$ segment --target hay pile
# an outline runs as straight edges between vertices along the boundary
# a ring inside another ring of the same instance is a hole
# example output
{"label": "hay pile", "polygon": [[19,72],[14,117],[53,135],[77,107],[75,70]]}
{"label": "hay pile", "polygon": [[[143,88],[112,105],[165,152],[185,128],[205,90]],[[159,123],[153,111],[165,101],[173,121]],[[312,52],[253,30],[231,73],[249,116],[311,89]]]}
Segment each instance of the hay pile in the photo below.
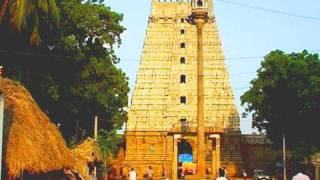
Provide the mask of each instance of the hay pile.
{"label": "hay pile", "polygon": [[5,128],[4,151],[4,158],[8,179],[19,177],[25,172],[29,174],[42,174],[54,171],[59,171],[65,169],[74,169],[76,162],[71,152],[67,147],[63,138],[58,129],[42,111],[26,89],[17,83],[0,77],[0,93],[4,95],[5,103]]}
{"label": "hay pile", "polygon": [[71,150],[73,154],[89,163],[99,163],[103,161],[103,159],[102,152],[101,152],[99,144],[93,139],[92,138],[88,138],[86,139],[74,147]]}
{"label": "hay pile", "polygon": [[88,164],[94,164],[96,165],[103,162],[103,156],[99,145],[95,140],[91,138],[88,138],[86,139],[77,145],[72,148],[72,150],[71,150],[75,157],[77,162],[77,168],[82,175],[86,178],[87,178],[88,173],[87,168]]}

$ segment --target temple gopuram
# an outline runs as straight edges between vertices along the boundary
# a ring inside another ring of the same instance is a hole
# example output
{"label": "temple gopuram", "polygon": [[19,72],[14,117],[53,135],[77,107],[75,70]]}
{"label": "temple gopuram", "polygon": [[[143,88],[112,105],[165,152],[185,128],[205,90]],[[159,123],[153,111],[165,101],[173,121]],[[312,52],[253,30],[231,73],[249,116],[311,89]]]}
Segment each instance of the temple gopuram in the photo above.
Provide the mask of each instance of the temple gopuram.
{"label": "temple gopuram", "polygon": [[134,167],[141,178],[145,173],[150,165],[153,170],[155,179],[166,177],[176,180],[182,172],[192,179],[215,178],[219,166],[225,166],[230,176],[234,176],[241,172],[243,162],[240,154],[241,136],[239,115],[236,108],[219,36],[215,17],[213,13],[213,2],[209,0],[152,0],[152,10],[150,15],[139,69],[128,115],[127,127],[125,133],[125,146],[123,166],[127,170]]}

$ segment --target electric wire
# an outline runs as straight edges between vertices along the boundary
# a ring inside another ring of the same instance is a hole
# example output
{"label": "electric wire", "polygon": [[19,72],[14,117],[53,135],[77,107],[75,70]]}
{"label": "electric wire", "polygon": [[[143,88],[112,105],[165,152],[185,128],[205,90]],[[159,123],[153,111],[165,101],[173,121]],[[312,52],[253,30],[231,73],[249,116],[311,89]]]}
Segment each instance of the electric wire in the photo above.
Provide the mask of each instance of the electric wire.
{"label": "electric wire", "polygon": [[309,16],[307,15],[298,14],[290,12],[283,11],[279,10],[257,6],[252,5],[243,3],[241,3],[229,0],[219,0],[216,2],[221,2],[230,4],[242,7],[251,9],[258,10],[271,13],[283,15],[290,16],[303,19],[311,20],[316,21],[320,21],[320,17]]}

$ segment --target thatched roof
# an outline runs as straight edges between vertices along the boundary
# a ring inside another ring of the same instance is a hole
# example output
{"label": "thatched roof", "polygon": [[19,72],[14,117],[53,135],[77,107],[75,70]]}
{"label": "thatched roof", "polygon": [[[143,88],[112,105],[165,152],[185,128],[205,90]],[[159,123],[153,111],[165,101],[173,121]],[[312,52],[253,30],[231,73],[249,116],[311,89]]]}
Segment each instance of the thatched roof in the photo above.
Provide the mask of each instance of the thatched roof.
{"label": "thatched roof", "polygon": [[76,157],[86,161],[88,163],[99,163],[103,161],[103,158],[101,150],[99,145],[98,142],[91,138],[88,138],[86,139],[78,144],[79,145],[74,146],[71,151]]}
{"label": "thatched roof", "polygon": [[77,170],[82,174],[85,179],[88,179],[88,172],[87,170],[88,164],[93,164],[102,163],[103,161],[103,156],[99,145],[98,142],[91,138],[87,138],[78,144],[73,147],[72,150],[71,150],[76,159],[77,163]]}
{"label": "thatched roof", "polygon": [[61,170],[64,168],[73,169],[75,165],[75,160],[70,151],[67,147],[63,138],[58,129],[41,110],[27,90],[17,83],[0,77],[0,93],[4,95],[5,105],[5,122],[4,157],[6,170],[9,177],[17,177],[21,176],[21,172],[26,172],[30,174],[38,174]]}

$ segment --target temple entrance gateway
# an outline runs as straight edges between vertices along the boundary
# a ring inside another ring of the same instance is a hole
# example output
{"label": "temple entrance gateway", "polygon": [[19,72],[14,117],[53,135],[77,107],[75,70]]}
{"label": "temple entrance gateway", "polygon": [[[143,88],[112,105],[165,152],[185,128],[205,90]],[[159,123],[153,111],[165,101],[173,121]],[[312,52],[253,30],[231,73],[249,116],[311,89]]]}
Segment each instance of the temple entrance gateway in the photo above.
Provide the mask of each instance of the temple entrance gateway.
{"label": "temple entrance gateway", "polygon": [[128,168],[135,168],[139,177],[144,174],[147,167],[151,165],[154,171],[154,178],[159,179],[165,175],[174,180],[178,178],[178,167],[188,167],[192,170],[194,165],[198,175],[193,179],[202,179],[209,174],[209,169],[212,175],[222,163],[227,167],[234,166],[241,170],[240,143],[240,130],[239,115],[235,105],[222,50],[213,10],[212,0],[197,0],[187,1],[183,0],[167,1],[152,0],[152,8],[139,69],[130,107],[128,113],[128,118],[125,136],[125,159],[122,164]]}
{"label": "temple entrance gateway", "polygon": [[193,160],[193,152],[191,144],[186,140],[181,140],[178,144],[178,162],[177,173],[179,178],[181,178],[183,176],[190,175],[194,175],[196,172],[196,165]]}
{"label": "temple entrance gateway", "polygon": [[[197,172],[198,168],[197,163],[197,139],[195,133],[184,135],[185,133],[180,134],[173,134],[174,140],[174,145],[173,149],[174,149],[173,155],[174,157],[172,163],[173,170],[173,174],[172,178],[177,179],[181,178],[182,171],[184,176],[188,179],[193,179],[197,178]],[[206,160],[206,164],[204,168],[205,172],[205,177],[215,178],[217,176],[217,172],[218,168],[222,165],[221,156],[221,134],[207,134],[206,139],[206,147],[205,152]],[[225,163],[222,164],[226,165]]]}
{"label": "temple entrance gateway", "polygon": [[178,144],[178,162],[192,162],[193,159],[192,155],[193,157],[193,150],[191,144],[186,140],[181,140]]}

